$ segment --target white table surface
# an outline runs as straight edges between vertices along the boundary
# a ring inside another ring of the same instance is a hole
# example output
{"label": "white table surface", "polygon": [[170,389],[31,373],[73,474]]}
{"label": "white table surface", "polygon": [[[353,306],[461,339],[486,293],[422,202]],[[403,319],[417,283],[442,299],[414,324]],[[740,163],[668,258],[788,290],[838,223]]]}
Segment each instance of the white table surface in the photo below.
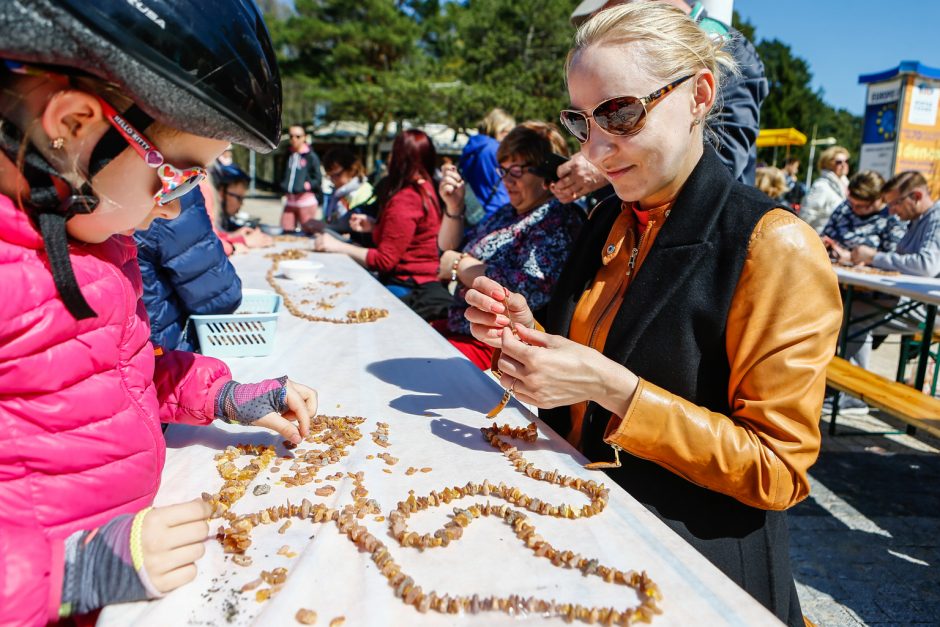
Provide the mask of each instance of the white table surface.
{"label": "white table surface", "polygon": [[[346,256],[311,254],[310,258],[324,264],[322,277],[349,282],[335,312],[372,305],[389,309],[388,319],[353,326],[308,322],[284,312],[280,317],[274,353],[268,357],[228,359],[235,378],[244,382],[284,374],[318,389],[321,414],[366,416],[360,428],[364,436],[339,463],[320,470],[319,478],[337,471],[365,471],[364,485],[386,515],[413,489],[418,496],[471,481],[505,482],[550,503],[586,504],[583,494],[526,478],[482,438],[479,428],[493,423],[483,415],[500,399],[501,389]],[[315,524],[296,520],[283,536],[274,524],[255,528],[248,554],[255,561],[247,568],[233,564],[216,541],[210,541],[196,580],[158,601],[111,606],[102,613],[98,625],[297,625],[294,616],[300,607],[318,612],[318,625],[328,625],[333,617],[346,616],[346,625],[471,625],[565,624],[535,616],[421,614],[398,599],[367,555],[361,552],[331,523]],[[652,625],[748,625],[779,624],[774,617],[602,473],[583,470],[584,457],[540,422],[540,440],[531,444],[513,441],[537,467],[604,482],[611,489],[609,505],[602,513],[589,519],[567,520],[530,514],[538,533],[560,550],[569,549],[623,570],[646,570],[663,592],[662,611]],[[422,551],[401,547],[388,533],[387,522],[375,522],[370,515],[364,521],[407,573],[427,592],[508,596],[515,594],[622,610],[639,602],[634,590],[554,567],[522,545],[507,525],[490,517],[473,521],[460,540],[447,547]],[[211,427],[169,426],[167,458],[156,506],[192,499],[222,486],[212,457],[227,445],[239,443],[280,443],[280,438],[267,432],[218,423]],[[267,470],[254,481],[272,485],[269,495],[252,496],[252,485],[232,510],[243,514],[306,497],[338,508],[352,501],[350,479],[332,483],[338,488],[330,498],[314,497],[315,483],[293,489],[273,484],[277,476]],[[277,596],[262,604],[237,588],[278,565],[290,569],[287,583]],[[271,264],[262,251],[232,258],[245,287],[266,288],[265,273]],[[443,525],[455,504],[463,507],[485,499],[477,498],[411,515],[411,528],[422,534]],[[514,401],[496,420],[522,427],[535,418]],[[390,448],[380,449],[369,436],[378,421],[389,423]],[[400,458],[395,467],[365,456],[384,452]],[[291,559],[275,554],[285,543],[300,555]],[[403,474],[409,466],[434,468],[430,473]]]}
{"label": "white table surface", "polygon": [[883,293],[906,297],[929,304],[940,305],[940,279],[932,277],[923,277],[911,275],[885,275],[860,272],[844,267],[834,265],[833,268],[837,275],[840,283],[875,290]]}

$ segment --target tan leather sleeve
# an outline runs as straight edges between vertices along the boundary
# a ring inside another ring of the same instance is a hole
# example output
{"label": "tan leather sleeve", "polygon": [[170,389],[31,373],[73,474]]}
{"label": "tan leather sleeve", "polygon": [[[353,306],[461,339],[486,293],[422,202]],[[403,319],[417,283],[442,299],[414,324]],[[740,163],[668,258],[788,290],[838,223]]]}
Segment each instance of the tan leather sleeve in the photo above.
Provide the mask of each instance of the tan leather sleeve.
{"label": "tan leather sleeve", "polygon": [[605,440],[636,455],[655,462],[701,486],[728,495],[748,505],[769,510],[784,510],[805,498],[809,492],[807,469],[817,460],[820,444],[819,418],[824,394],[826,367],[833,354],[843,312],[837,281],[819,237],[808,224],[782,209],[767,213],[754,230],[747,259],[734,294],[727,324],[727,350],[731,373],[728,392],[732,415],[725,416],[696,405],[646,381],[642,381],[624,418],[611,420]]}

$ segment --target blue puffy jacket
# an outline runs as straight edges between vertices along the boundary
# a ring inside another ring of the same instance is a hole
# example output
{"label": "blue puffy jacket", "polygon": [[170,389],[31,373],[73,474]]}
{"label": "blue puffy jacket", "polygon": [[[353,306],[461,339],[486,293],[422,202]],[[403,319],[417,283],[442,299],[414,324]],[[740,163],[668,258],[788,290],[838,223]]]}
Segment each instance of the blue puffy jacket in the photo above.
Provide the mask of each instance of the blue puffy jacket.
{"label": "blue puffy jacket", "polygon": [[192,314],[225,314],[233,312],[241,303],[241,282],[213,230],[201,192],[197,189],[182,198],[180,215],[174,220],[155,219],[148,230],[134,233],[138,248],[138,258],[144,285],[143,299],[151,322],[151,339],[154,345],[166,349],[193,350],[196,339],[185,332],[188,318]]}

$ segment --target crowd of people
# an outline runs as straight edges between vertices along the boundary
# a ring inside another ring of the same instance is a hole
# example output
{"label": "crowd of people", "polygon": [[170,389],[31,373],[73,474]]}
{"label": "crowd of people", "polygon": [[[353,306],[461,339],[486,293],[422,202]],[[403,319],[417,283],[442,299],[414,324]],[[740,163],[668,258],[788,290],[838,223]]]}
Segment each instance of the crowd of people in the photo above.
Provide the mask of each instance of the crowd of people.
{"label": "crowd of people", "polygon": [[[849,177],[849,151],[836,145],[823,152],[810,189],[800,184],[798,158],[780,168],[756,166],[759,110],[769,88],[756,50],[744,36],[685,0],[584,0],[570,17],[577,30],[564,67],[571,106],[553,122],[516,119],[500,108],[485,116],[456,163],[443,161],[425,131],[406,128],[394,138],[383,178],[370,181],[358,153],[338,147],[318,157],[303,124],[289,125],[281,229],[310,235],[316,251],[350,256],[514,396],[540,409],[540,417],[784,623],[804,624],[789,563],[786,511],[809,494],[808,470],[819,454],[826,365],[832,356],[843,312],[831,260],[928,276],[940,276],[940,208],[921,173],[903,172],[888,181],[868,170]],[[272,44],[254,2],[235,0],[209,17],[191,3],[165,0],[168,38],[148,30],[151,18],[126,2],[88,13],[71,1],[19,0],[1,6],[0,77],[0,274],[6,287],[0,331],[0,421],[11,452],[0,457],[0,622],[32,624],[85,615],[107,604],[157,597],[193,579],[208,533],[208,506],[201,500],[151,509],[165,455],[160,423],[228,421],[275,430],[296,444],[317,410],[317,391],[283,377],[238,384],[223,362],[200,355],[187,321],[192,314],[233,312],[241,301],[241,283],[229,257],[243,249],[271,246],[272,238],[241,212],[250,179],[232,159],[230,141],[266,153],[281,141],[281,87]],[[851,356],[865,366],[871,336],[853,344]],[[65,45],[52,45],[39,34],[52,21]],[[856,302],[858,309],[884,307],[874,296]]]}

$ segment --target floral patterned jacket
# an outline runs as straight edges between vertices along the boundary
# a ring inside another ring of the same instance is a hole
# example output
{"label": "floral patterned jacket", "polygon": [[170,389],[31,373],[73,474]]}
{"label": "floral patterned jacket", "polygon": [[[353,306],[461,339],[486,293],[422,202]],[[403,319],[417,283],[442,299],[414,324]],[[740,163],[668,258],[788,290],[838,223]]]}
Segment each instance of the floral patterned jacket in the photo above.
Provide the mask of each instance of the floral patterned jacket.
{"label": "floral patterned jacket", "polygon": [[[520,216],[511,205],[507,204],[479,223],[469,234],[462,251],[487,264],[485,275],[510,289],[523,295],[534,312],[546,305],[584,220],[584,213],[578,205],[561,203],[554,198],[548,202]],[[455,303],[449,310],[448,327],[452,332],[469,335],[469,324],[464,317],[466,288],[462,286],[455,294]]]}

